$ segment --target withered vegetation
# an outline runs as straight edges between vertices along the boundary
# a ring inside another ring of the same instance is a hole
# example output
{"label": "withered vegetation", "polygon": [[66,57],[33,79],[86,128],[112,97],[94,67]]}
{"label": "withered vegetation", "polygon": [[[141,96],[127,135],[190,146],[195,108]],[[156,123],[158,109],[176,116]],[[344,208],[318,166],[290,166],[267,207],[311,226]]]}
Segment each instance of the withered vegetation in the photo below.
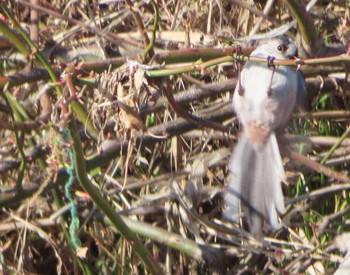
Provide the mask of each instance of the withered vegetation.
{"label": "withered vegetation", "polygon": [[[0,3],[0,48],[1,54],[0,87],[0,269],[3,274],[146,274],[152,273],[181,274],[280,274],[330,274],[347,266],[343,259],[350,247],[349,223],[350,199],[349,193],[350,127],[349,51],[350,25],[349,0],[331,1],[313,1],[306,11],[306,1],[238,1],[234,0],[196,1],[155,0],[145,1],[73,1],[5,0]],[[263,241],[255,240],[239,226],[222,220],[223,197],[228,176],[227,164],[238,137],[240,126],[232,109],[231,99],[244,58],[256,45],[250,41],[271,36],[276,32],[285,33],[298,43],[301,59],[295,62],[304,73],[308,92],[303,111],[298,109],[285,130],[282,152],[287,176],[283,184],[288,213],[281,217],[284,225],[279,231],[268,234]]]}

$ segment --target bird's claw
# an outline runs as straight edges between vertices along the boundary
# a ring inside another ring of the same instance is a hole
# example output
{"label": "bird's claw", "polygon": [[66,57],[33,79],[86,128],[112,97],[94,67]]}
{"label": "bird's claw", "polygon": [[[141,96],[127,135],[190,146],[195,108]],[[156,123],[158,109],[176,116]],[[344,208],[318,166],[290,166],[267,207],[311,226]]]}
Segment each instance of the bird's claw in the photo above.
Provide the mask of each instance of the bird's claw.
{"label": "bird's claw", "polygon": [[267,63],[268,61],[267,66],[270,67],[275,67],[274,61],[276,58],[272,56],[268,56],[267,59]]}

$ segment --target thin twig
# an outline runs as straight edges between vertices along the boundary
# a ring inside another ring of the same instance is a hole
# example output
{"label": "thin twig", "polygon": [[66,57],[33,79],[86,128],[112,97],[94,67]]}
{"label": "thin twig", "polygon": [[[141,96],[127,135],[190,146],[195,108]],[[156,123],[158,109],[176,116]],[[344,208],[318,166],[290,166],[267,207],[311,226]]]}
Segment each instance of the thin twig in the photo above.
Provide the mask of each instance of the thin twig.
{"label": "thin twig", "polygon": [[315,199],[316,198],[319,196],[322,196],[326,194],[330,194],[346,190],[350,189],[350,185],[349,183],[345,183],[343,184],[339,184],[326,187],[310,192],[306,194],[301,195],[295,198],[289,199],[284,202],[288,205],[294,204],[303,200]]}
{"label": "thin twig", "polygon": [[181,117],[192,123],[199,125],[201,127],[205,128],[209,128],[225,132],[230,132],[231,128],[224,126],[221,124],[213,122],[214,121],[204,120],[197,116],[195,116],[189,113],[177,103],[170,88],[171,87],[164,87],[164,92],[167,98],[169,103],[176,113]]}
{"label": "thin twig", "polygon": [[326,175],[340,182],[343,182],[348,183],[350,179],[349,178],[346,174],[339,172],[333,170],[323,165],[313,161],[306,157],[302,155],[292,151],[288,149],[286,151],[284,148],[283,152],[285,155],[294,161],[299,164],[305,165],[313,170]]}

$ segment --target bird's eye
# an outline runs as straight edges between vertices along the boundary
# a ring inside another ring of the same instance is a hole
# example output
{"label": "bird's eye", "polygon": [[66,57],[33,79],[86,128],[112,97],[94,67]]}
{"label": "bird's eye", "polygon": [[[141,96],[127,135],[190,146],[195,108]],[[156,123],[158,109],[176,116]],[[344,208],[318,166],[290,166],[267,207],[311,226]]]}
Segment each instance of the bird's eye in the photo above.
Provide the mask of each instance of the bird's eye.
{"label": "bird's eye", "polygon": [[283,51],[283,52],[287,50],[287,46],[284,44],[280,44],[280,46],[279,44],[277,48],[278,50],[279,51]]}

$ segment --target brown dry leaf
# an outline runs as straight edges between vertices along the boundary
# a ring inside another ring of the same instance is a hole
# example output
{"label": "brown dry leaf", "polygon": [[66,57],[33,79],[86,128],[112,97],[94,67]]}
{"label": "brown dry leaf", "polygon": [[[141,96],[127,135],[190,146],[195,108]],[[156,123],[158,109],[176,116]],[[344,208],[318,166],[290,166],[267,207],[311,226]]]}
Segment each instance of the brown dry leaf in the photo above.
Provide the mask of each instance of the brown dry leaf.
{"label": "brown dry leaf", "polygon": [[[248,33],[248,31],[251,27],[253,22],[253,16],[250,11],[249,11],[246,9],[241,9],[240,14],[240,18],[241,18],[238,23],[238,29],[242,30],[244,33]],[[254,7],[255,7],[255,5],[254,1],[250,0],[247,1],[247,5],[248,4]]]}
{"label": "brown dry leaf", "polygon": [[313,275],[317,275],[326,274],[325,271],[325,269],[323,265],[320,261],[318,261],[309,266],[307,270],[307,274]]}
{"label": "brown dry leaf", "polygon": [[121,120],[125,127],[125,128],[129,129],[133,129],[140,130],[144,132],[146,128],[140,116],[136,110],[135,109],[135,105],[132,99],[125,100],[125,102],[122,101],[127,95],[122,84],[119,81],[117,88],[117,94],[119,99],[118,101],[118,105],[121,111],[120,113],[121,115]]}
{"label": "brown dry leaf", "polygon": [[336,32],[339,39],[345,44],[347,44],[350,39],[350,13],[349,9],[346,9],[345,14],[345,16],[341,19],[342,23],[337,26],[337,30]]}
{"label": "brown dry leaf", "polygon": [[76,249],[77,256],[82,259],[85,259],[86,258],[87,250],[88,252],[88,247],[80,247]]}
{"label": "brown dry leaf", "polygon": [[143,85],[143,84],[148,85],[147,80],[144,76],[145,74],[145,70],[143,68],[139,67],[138,67],[134,75],[134,87],[136,92],[139,93]]}

